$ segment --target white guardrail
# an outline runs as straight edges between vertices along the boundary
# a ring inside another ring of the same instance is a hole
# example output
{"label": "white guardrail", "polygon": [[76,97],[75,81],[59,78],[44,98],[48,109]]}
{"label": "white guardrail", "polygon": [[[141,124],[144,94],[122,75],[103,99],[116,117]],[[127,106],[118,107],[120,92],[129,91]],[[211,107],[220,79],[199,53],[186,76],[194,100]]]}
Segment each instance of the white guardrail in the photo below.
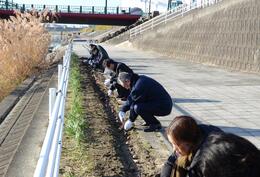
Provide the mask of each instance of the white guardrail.
{"label": "white guardrail", "polygon": [[67,49],[63,58],[63,65],[58,65],[58,89],[56,92],[56,88],[49,88],[49,124],[45,138],[43,144],[38,162],[36,168],[34,172],[34,177],[57,177],[59,174],[59,164],[60,160],[62,143],[61,144],[62,139],[62,135],[64,119],[65,104],[66,98],[67,89],[69,77],[69,73],[70,63],[72,51],[72,43],[70,43],[67,48]]}
{"label": "white guardrail", "polygon": [[223,0],[196,0],[198,1],[190,4],[183,4],[162,14],[157,16],[146,22],[131,29],[130,30],[130,39],[135,37],[139,34],[141,34],[148,30],[152,30],[155,27],[159,25],[163,25],[167,23],[169,21],[171,21],[176,18],[180,16],[182,16],[186,13],[192,10],[200,8],[204,8],[212,5],[222,1]]}

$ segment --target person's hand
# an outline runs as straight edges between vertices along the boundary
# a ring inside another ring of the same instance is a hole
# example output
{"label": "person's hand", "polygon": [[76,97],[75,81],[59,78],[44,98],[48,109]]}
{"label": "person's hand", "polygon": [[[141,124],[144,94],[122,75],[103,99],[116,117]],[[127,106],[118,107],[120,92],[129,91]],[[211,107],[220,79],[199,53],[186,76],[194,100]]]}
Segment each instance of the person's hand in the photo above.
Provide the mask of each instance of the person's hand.
{"label": "person's hand", "polygon": [[127,131],[131,129],[133,126],[133,122],[132,122],[129,120],[127,120],[124,125],[124,129]]}
{"label": "person's hand", "polygon": [[106,79],[104,82],[104,85],[107,87],[109,87],[110,83],[110,79]]}
{"label": "person's hand", "polygon": [[124,123],[125,119],[126,113],[122,111],[119,111],[118,115],[121,122]]}
{"label": "person's hand", "polygon": [[107,93],[109,97],[110,96],[113,94],[113,91],[109,89]]}
{"label": "person's hand", "polygon": [[119,130],[123,130],[124,128],[125,121],[124,119],[122,123],[121,121],[121,124],[119,128]]}

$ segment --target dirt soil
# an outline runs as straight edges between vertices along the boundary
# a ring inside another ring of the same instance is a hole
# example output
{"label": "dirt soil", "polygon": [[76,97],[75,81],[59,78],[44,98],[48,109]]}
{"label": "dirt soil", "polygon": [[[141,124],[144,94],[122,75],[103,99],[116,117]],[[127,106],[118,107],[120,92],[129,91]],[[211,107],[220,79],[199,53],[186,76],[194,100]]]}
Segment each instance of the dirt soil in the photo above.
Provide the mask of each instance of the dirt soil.
{"label": "dirt soil", "polygon": [[[92,70],[86,66],[82,65],[81,67],[81,71],[84,78],[83,85],[83,90],[85,98],[85,110],[88,127],[86,127],[86,131],[87,137],[84,151],[86,151],[88,162],[84,159],[81,164],[70,164],[70,160],[62,158],[61,162],[62,166],[60,171],[71,171],[81,165],[82,166],[86,165],[88,169],[85,170],[85,174],[79,173],[71,173],[69,176],[119,177],[153,177],[159,170],[158,165],[152,155],[152,149],[143,143],[135,130],[128,132],[119,129],[120,125],[117,115],[118,109],[118,104],[115,98],[107,97],[107,91],[103,84],[104,79],[102,73],[97,72]],[[63,145],[65,156],[69,156],[72,152],[65,152],[74,146],[73,143],[67,142],[65,141]]]}

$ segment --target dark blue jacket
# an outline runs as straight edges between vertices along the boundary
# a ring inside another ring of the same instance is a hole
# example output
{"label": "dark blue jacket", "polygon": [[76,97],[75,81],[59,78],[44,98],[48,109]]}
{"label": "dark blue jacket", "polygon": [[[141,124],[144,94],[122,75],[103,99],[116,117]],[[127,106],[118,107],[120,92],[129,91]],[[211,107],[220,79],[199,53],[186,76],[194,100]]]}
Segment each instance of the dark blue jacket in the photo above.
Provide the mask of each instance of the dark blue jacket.
{"label": "dark blue jacket", "polygon": [[133,105],[137,103],[152,102],[172,104],[171,96],[167,92],[162,85],[153,79],[143,75],[140,76],[136,74],[133,74],[131,80],[131,91],[129,96],[128,97],[126,102],[121,109],[121,111],[125,112],[129,110],[131,105]]}

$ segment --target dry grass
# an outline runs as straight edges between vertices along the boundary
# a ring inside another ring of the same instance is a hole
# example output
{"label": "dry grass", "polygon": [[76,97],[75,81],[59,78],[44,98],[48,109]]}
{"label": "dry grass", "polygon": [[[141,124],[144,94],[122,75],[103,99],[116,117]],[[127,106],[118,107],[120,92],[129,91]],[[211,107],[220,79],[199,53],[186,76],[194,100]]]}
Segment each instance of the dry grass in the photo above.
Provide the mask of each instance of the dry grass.
{"label": "dry grass", "polygon": [[9,20],[0,20],[0,100],[9,93],[22,81],[27,77],[40,68],[46,66],[45,59],[48,50],[48,46],[50,42],[50,36],[41,23],[44,19],[44,14],[35,16],[32,14],[27,13],[23,14],[17,12],[17,16],[13,17]]}

